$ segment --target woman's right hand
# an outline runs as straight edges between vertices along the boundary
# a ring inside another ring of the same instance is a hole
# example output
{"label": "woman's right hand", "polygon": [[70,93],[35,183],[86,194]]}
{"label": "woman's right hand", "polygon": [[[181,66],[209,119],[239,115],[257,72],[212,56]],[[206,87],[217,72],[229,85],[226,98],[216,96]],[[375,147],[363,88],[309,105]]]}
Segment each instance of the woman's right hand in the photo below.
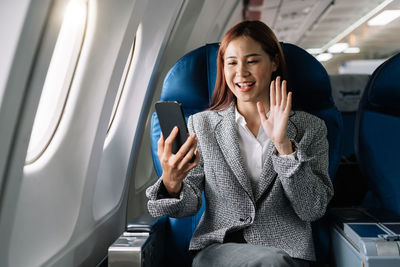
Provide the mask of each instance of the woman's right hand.
{"label": "woman's right hand", "polygon": [[[200,159],[199,151],[196,150],[197,142],[196,136],[194,133],[189,135],[189,136],[185,142],[181,147],[176,154],[172,154],[172,144],[177,135],[179,130],[178,127],[174,127],[170,134],[166,140],[164,140],[162,133],[158,142],[158,150],[157,154],[161,163],[163,171],[161,178],[168,192],[171,196],[176,197],[179,195],[182,185],[182,181],[187,175],[190,170],[197,166]],[[190,162],[194,154],[196,155],[195,159],[192,163]]]}

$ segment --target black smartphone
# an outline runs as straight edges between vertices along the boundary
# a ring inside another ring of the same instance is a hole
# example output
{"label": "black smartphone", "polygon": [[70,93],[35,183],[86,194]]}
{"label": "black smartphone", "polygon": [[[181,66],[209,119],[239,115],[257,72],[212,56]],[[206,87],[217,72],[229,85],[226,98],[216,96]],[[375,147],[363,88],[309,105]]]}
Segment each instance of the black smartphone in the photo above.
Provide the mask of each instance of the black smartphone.
{"label": "black smartphone", "polygon": [[188,138],[188,131],[183,111],[181,103],[177,101],[158,101],[155,105],[155,109],[158,117],[161,128],[162,133],[165,139],[168,137],[175,126],[179,127],[179,132],[172,145],[172,153],[176,154],[180,148]]}

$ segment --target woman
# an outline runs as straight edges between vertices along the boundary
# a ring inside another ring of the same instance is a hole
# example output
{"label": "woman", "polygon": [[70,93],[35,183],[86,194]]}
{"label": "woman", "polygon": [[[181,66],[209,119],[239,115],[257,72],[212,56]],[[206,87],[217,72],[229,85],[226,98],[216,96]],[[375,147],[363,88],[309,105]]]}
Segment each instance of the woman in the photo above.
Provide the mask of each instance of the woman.
{"label": "woman", "polygon": [[[171,145],[179,129],[174,129],[166,139],[161,136],[158,145],[158,154],[163,170],[163,176],[146,191],[149,210],[152,216],[182,217],[196,214],[201,205],[203,190],[206,198],[206,209],[190,243],[190,250],[196,252],[192,266],[308,266],[315,258],[310,222],[322,217],[334,191],[328,175],[328,147],[325,124],[320,119],[302,111],[291,111],[292,93],[287,93],[287,88],[284,57],[278,41],[272,31],[262,22],[246,21],[236,25],[226,33],[219,47],[217,67],[217,79],[210,110],[195,114],[189,118],[188,127],[191,133],[187,141],[175,155],[171,153]],[[197,156],[194,162],[190,162],[194,152]]]}

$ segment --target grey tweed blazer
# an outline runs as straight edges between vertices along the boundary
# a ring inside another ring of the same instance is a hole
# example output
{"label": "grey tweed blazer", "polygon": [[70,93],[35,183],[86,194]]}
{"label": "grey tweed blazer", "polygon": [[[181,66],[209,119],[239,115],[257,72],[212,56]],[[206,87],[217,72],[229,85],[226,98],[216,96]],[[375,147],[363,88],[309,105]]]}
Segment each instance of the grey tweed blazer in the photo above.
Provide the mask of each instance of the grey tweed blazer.
{"label": "grey tweed blazer", "polygon": [[191,170],[184,180],[179,198],[170,198],[156,199],[159,191],[161,179],[147,189],[146,194],[149,199],[148,208],[151,215],[157,217],[166,215],[172,217],[182,217],[196,214],[202,204],[202,190],[205,194],[206,209],[192,238],[189,250],[199,250],[213,243],[222,243],[227,232],[243,229],[243,236],[248,243],[275,247],[285,250],[291,257],[309,260],[315,260],[311,227],[310,222],[320,218],[325,212],[327,205],[333,194],[333,188],[328,173],[328,143],[326,138],[327,132],[324,122],[311,114],[299,111],[292,112],[289,118],[288,129],[288,137],[298,147],[296,160],[279,157],[272,143],[269,151],[269,155],[263,165],[262,172],[257,184],[253,186],[243,162],[239,146],[237,128],[235,121],[234,105],[220,112],[206,111],[190,116],[188,124],[189,132],[196,132],[201,159],[197,167]]}

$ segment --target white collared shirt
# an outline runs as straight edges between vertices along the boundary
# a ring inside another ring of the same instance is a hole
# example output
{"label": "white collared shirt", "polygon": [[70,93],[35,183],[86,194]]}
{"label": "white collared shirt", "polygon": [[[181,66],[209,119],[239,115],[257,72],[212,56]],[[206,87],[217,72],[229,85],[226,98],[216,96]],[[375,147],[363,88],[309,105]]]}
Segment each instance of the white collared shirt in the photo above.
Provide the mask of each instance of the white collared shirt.
{"label": "white collared shirt", "polygon": [[[261,174],[263,163],[265,162],[269,144],[271,143],[271,141],[264,131],[261,125],[256,138],[248,128],[245,118],[238,112],[237,108],[235,108],[235,121],[238,127],[238,131],[239,147],[244,161],[244,165],[249,173],[253,185],[258,180]],[[280,155],[281,157],[288,158],[294,160],[295,158],[296,150],[294,153],[287,155]]]}

